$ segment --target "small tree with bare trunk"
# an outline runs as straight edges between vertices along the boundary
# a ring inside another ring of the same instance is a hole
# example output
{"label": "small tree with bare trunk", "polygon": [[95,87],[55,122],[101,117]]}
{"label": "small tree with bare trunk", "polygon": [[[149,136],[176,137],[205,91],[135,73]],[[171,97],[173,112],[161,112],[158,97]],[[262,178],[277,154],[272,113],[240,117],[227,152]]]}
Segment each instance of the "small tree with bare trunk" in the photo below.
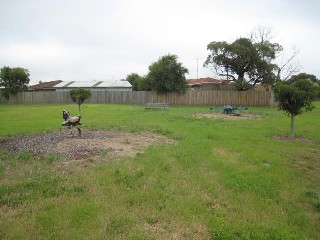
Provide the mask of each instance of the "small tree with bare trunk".
{"label": "small tree with bare trunk", "polygon": [[81,108],[80,108],[82,103],[85,103],[83,102],[91,97],[91,91],[87,89],[81,88],[77,88],[72,90],[69,92],[69,95],[72,101],[78,104],[79,112],[81,115]]}
{"label": "small tree with bare trunk", "polygon": [[316,89],[310,81],[304,80],[299,80],[291,84],[281,82],[277,84],[274,90],[275,95],[275,99],[278,105],[278,109],[284,111],[291,119],[290,137],[294,139],[295,123],[295,116],[302,114],[305,111],[310,111],[315,107],[311,104],[315,100],[316,94]]}

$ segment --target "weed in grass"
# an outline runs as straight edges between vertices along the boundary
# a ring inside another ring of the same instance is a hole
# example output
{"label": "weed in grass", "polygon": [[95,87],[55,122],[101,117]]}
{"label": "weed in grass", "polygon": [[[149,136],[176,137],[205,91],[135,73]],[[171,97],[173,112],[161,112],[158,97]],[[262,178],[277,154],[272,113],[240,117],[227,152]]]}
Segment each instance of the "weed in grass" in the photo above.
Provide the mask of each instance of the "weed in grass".
{"label": "weed in grass", "polygon": [[157,210],[161,211],[166,208],[167,204],[167,203],[163,201],[159,201],[156,206]]}
{"label": "weed in grass", "polygon": [[11,206],[20,204],[25,201],[35,201],[40,198],[55,198],[63,196],[70,196],[70,194],[82,194],[86,192],[85,188],[75,185],[74,186],[62,185],[63,181],[60,177],[44,175],[39,177],[32,178],[31,174],[31,179],[15,185],[0,185],[0,201],[2,205],[6,205]]}
{"label": "weed in grass", "polygon": [[0,163],[0,176],[1,178],[4,174],[5,168],[5,164],[1,162]]}
{"label": "weed in grass", "polygon": [[74,185],[73,190],[74,192],[79,193],[84,193],[85,191],[85,189],[83,187],[75,186]]}
{"label": "weed in grass", "polygon": [[87,201],[87,202],[82,203],[73,207],[72,209],[71,218],[71,223],[75,226],[79,225],[81,226],[85,225],[90,221],[92,222],[99,214],[100,210],[101,212],[101,207],[96,203],[91,201]]}
{"label": "weed in grass", "polygon": [[135,177],[138,178],[139,178],[145,175],[145,173],[143,169],[138,169],[135,173]]}
{"label": "weed in grass", "polygon": [[171,134],[171,131],[167,129],[165,129],[159,128],[158,126],[156,127],[152,130],[153,133],[163,135],[165,136]]}
{"label": "weed in grass", "polygon": [[47,198],[51,198],[58,197],[64,194],[65,189],[63,188],[58,188],[53,186],[55,185],[52,185],[52,187],[47,186],[43,186],[41,190],[40,191],[42,197]]}
{"label": "weed in grass", "polygon": [[125,218],[120,216],[121,217],[115,217],[110,220],[107,225],[105,229],[106,235],[114,237],[115,236],[119,236],[124,235],[124,236],[128,235],[132,226],[132,224],[129,218]]}
{"label": "weed in grass", "polygon": [[160,163],[161,165],[161,170],[162,168],[165,172],[169,172],[172,167],[170,163],[166,162],[162,162]]}
{"label": "weed in grass", "polygon": [[108,154],[110,150],[108,149],[102,149],[100,152],[100,156],[102,157],[106,157]]}
{"label": "weed in grass", "polygon": [[8,151],[0,150],[0,177],[4,176],[5,170],[11,166],[16,164],[16,162],[17,161],[13,160],[13,157],[11,153],[10,155]]}
{"label": "weed in grass", "polygon": [[130,133],[135,133],[143,131],[145,131],[144,126],[139,125],[139,123],[135,124],[136,123],[132,123],[132,124],[128,130]]}
{"label": "weed in grass", "polygon": [[215,138],[215,136],[213,134],[209,133],[207,133],[206,138],[210,140],[214,140]]}
{"label": "weed in grass", "polygon": [[41,190],[39,189],[41,193],[42,196],[46,198],[50,198],[57,197],[64,194],[65,189],[64,188],[60,188],[57,186],[57,182],[55,182],[53,178],[51,182],[50,179],[47,183],[45,180],[43,183],[40,183],[44,185],[39,187],[41,188]]}
{"label": "weed in grass", "polygon": [[218,229],[211,233],[211,239],[216,240],[222,240],[245,239],[300,239],[295,237],[290,232],[284,231],[280,231],[278,227],[269,227],[261,223],[257,222],[251,226],[246,226],[246,223],[238,223],[237,226],[232,226],[227,223],[220,225]]}
{"label": "weed in grass", "polygon": [[22,194],[17,193],[17,188],[13,186],[5,185],[0,185],[0,206],[16,206],[20,204],[24,199],[24,197],[20,195]]}
{"label": "weed in grass", "polygon": [[177,141],[180,141],[184,139],[184,137],[185,136],[181,135],[181,133],[176,133],[174,134],[170,137],[173,137],[171,138]]}
{"label": "weed in grass", "polygon": [[58,154],[52,155],[51,154],[49,155],[44,156],[43,160],[48,163],[50,164],[57,161],[62,159],[63,157],[63,156]]}
{"label": "weed in grass", "polygon": [[131,207],[133,207],[135,205],[136,201],[135,200],[131,198],[132,199],[127,200],[128,205]]}
{"label": "weed in grass", "polygon": [[213,233],[212,232],[211,239],[214,240],[221,240],[236,239],[234,235],[231,233],[229,232],[231,231],[225,230],[220,229],[218,230]]}
{"label": "weed in grass", "polygon": [[120,183],[124,184],[127,188],[133,188],[134,185],[137,179],[142,178],[140,177],[144,176],[144,172],[142,169],[138,169],[137,171],[133,173],[129,172],[129,170],[123,167],[119,167],[121,168],[117,168],[115,172],[115,179],[116,183]]}
{"label": "weed in grass", "polygon": [[156,224],[159,220],[158,219],[155,215],[148,215],[146,218],[146,222],[151,225],[152,225]]}
{"label": "weed in grass", "polygon": [[48,213],[49,212],[44,212],[42,213],[37,215],[35,221],[38,227],[38,231],[42,234],[52,239],[56,238],[54,230],[55,226],[57,226],[58,222],[57,223],[58,219],[53,215]]}
{"label": "weed in grass", "polygon": [[168,188],[169,187],[169,183],[166,181],[168,180],[162,179],[158,181],[157,186],[159,189],[164,190]]}
{"label": "weed in grass", "polygon": [[226,186],[227,187],[236,191],[243,192],[252,192],[266,198],[276,199],[278,195],[277,188],[278,190],[279,183],[276,181],[267,177],[263,175],[256,174],[251,171],[240,171],[231,167],[227,167],[229,172],[223,175],[223,181]]}
{"label": "weed in grass", "polygon": [[16,159],[19,161],[27,162],[32,160],[32,154],[28,152],[22,151],[23,152],[19,152],[16,156]]}
{"label": "weed in grass", "polygon": [[312,191],[307,191],[306,190],[305,195],[308,197],[315,207],[315,208],[319,213],[320,211],[320,198],[318,194],[316,192]]}
{"label": "weed in grass", "polygon": [[8,158],[9,160],[12,156],[12,154],[11,154],[7,151],[0,149],[0,161],[3,162],[8,162]]}

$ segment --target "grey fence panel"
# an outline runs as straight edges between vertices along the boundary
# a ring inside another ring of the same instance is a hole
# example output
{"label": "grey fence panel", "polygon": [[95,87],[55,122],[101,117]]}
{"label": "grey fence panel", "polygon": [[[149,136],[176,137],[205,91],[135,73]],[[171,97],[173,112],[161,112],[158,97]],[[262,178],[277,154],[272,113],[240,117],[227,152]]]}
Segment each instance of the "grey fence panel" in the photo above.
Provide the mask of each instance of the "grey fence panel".
{"label": "grey fence panel", "polygon": [[[171,93],[163,94],[159,94],[155,92],[147,91],[92,91],[92,97],[86,102],[91,103],[117,103],[124,104],[142,104],[150,102],[167,103],[174,105],[231,105],[254,106],[275,106],[274,96],[272,91],[243,91],[221,90],[191,90],[183,94]],[[9,100],[0,97],[0,103],[13,104],[21,104],[66,103],[70,103],[72,102],[69,96],[69,92],[58,92],[54,91],[50,92],[19,92],[17,95],[11,96]]]}

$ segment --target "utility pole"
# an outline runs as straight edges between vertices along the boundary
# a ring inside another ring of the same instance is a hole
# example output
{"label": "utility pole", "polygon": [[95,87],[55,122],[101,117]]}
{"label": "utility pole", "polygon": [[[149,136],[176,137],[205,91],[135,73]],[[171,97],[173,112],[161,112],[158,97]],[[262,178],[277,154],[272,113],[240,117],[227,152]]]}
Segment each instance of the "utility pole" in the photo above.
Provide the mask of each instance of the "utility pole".
{"label": "utility pole", "polygon": [[200,58],[198,57],[192,59],[195,59],[197,62],[197,79],[199,79],[199,60],[203,60],[205,58],[201,57]]}
{"label": "utility pole", "polygon": [[198,64],[199,58],[194,58],[197,62],[197,80],[198,78]]}
{"label": "utility pole", "polygon": [[199,59],[197,57],[196,61],[197,59],[197,80],[198,78],[198,61]]}

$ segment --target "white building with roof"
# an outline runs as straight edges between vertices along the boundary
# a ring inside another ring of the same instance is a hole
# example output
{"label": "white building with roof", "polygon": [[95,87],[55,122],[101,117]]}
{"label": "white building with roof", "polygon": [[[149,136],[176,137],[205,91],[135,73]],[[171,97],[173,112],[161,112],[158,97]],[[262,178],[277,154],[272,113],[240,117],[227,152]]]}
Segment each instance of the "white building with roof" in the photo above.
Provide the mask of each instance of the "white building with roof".
{"label": "white building with roof", "polygon": [[73,89],[80,88],[84,88],[88,89],[92,91],[132,91],[132,86],[128,81],[124,80],[117,80],[103,81],[99,81],[93,80],[95,81],[64,81],[54,86],[55,90],[58,91],[69,91]]}

